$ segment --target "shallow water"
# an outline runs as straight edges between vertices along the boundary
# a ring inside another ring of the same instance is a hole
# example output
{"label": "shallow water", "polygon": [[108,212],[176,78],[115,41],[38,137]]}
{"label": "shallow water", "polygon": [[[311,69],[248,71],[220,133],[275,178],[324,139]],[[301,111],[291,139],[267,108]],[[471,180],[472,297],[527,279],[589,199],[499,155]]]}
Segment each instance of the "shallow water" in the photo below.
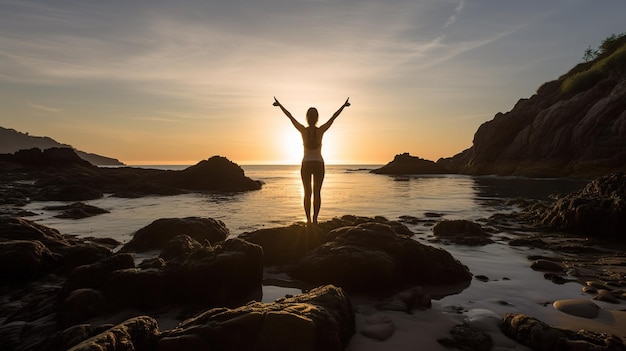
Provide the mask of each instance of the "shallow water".
{"label": "shallow water", "polygon": [[[423,218],[426,212],[436,213],[447,219],[461,219],[476,220],[488,217],[495,213],[506,213],[516,209],[506,202],[512,199],[546,199],[581,188],[585,183],[580,181],[502,177],[476,177],[457,175],[389,176],[368,173],[377,166],[327,166],[322,196],[323,201],[320,222],[346,214],[361,216],[383,216],[393,221],[405,215]],[[129,241],[134,232],[159,218],[201,216],[222,220],[230,230],[232,236],[256,229],[288,225],[304,219],[302,207],[302,191],[298,166],[243,166],[246,175],[264,183],[262,190],[243,193],[209,193],[122,199],[109,196],[86,203],[111,211],[110,213],[80,220],[58,219],[53,217],[57,212],[42,210],[46,206],[63,203],[55,202],[33,202],[24,208],[39,214],[31,219],[64,233],[86,237],[111,237],[123,242]],[[551,255],[548,251],[508,246],[503,237],[510,233],[500,233],[495,236],[496,243],[480,247],[449,245],[441,246],[469,267],[473,275],[486,275],[490,281],[484,282],[474,279],[468,287],[460,293],[445,297],[435,303],[435,307],[444,310],[460,305],[464,309],[485,308],[502,315],[507,312],[524,312],[556,326],[588,329],[623,334],[623,323],[610,322],[611,317],[591,321],[567,315],[554,309],[551,304],[557,299],[591,298],[581,292],[581,286],[576,283],[557,285],[543,278],[543,274],[530,269],[528,255]],[[263,301],[271,301],[286,294],[295,294],[298,290],[265,286]],[[423,225],[408,225],[416,233],[415,239],[431,245],[432,229]],[[597,304],[608,310],[619,310],[624,305]]]}

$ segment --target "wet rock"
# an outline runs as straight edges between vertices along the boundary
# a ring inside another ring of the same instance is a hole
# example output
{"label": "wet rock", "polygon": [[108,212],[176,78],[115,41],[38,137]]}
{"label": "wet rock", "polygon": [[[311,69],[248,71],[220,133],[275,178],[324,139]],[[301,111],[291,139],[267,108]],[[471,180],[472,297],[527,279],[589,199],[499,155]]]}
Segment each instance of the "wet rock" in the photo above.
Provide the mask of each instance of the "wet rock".
{"label": "wet rock", "polygon": [[558,310],[567,314],[568,314],[584,318],[595,318],[598,316],[600,308],[596,304],[589,300],[583,299],[570,299],[566,300],[558,300],[553,303],[553,307]]}
{"label": "wet rock", "polygon": [[382,167],[371,171],[371,173],[384,174],[406,175],[409,174],[443,174],[450,173],[445,167],[432,161],[409,155],[409,153],[403,153],[395,156],[393,161]]}
{"label": "wet rock", "polygon": [[0,238],[7,240],[36,240],[51,248],[61,247],[70,245],[68,240],[56,230],[22,218],[3,218],[0,222]]}
{"label": "wet rock", "polygon": [[155,350],[158,339],[159,328],[156,320],[147,316],[140,316],[125,321],[103,332],[88,339],[69,349],[71,351],[90,351],[97,350],[106,351]]}
{"label": "wet rock", "polygon": [[326,232],[318,227],[309,227],[299,224],[295,224],[287,227],[266,228],[239,235],[239,238],[261,246],[264,251],[264,255],[265,263],[269,265],[285,264],[297,259],[302,256],[307,252],[321,245],[325,240]]}
{"label": "wet rock", "polygon": [[261,188],[261,183],[246,177],[242,168],[228,159],[218,156],[213,156],[181,171],[166,173],[160,176],[159,183],[162,183],[184,189],[197,190],[239,191],[257,190]]}
{"label": "wet rock", "polygon": [[261,293],[263,274],[263,252],[261,247],[236,238],[222,242],[212,247],[206,246],[199,248],[188,254],[169,261],[163,266],[158,268],[142,269],[133,268],[116,270],[109,274],[102,288],[106,298],[120,306],[150,309],[176,305],[223,306],[236,306],[249,301]]}
{"label": "wet rock", "polygon": [[626,231],[626,173],[617,173],[598,178],[586,185],[583,189],[561,198],[550,208],[541,214],[540,222],[555,229],[571,233],[602,237],[609,237],[623,240],[623,235]]}
{"label": "wet rock", "polygon": [[18,240],[11,240],[13,241],[0,242],[0,284],[30,281],[44,274],[52,271],[56,267],[59,257],[51,252],[46,246],[39,241],[35,240],[30,241]]}
{"label": "wet rock", "polygon": [[328,240],[327,236],[330,231],[343,227],[354,226],[364,223],[381,223],[392,227],[395,233],[399,235],[412,236],[414,233],[409,230],[404,224],[396,221],[391,221],[383,217],[365,217],[350,215],[344,215],[318,224],[317,226],[305,226],[304,224],[298,223],[286,227],[266,228],[242,234],[237,237],[264,247],[263,248],[264,252],[265,263],[271,265],[280,265],[288,263],[298,259],[311,250],[318,247]]}
{"label": "wet rock", "polygon": [[192,252],[193,251],[202,247],[200,243],[189,236],[184,234],[177,236],[173,239],[168,242],[160,252],[159,257],[166,261]]}
{"label": "wet rock", "polygon": [[522,314],[507,313],[502,320],[501,329],[504,334],[516,341],[535,350],[561,350],[565,351],[590,350],[617,350],[621,351],[626,350],[625,346],[619,337],[605,333],[592,332],[583,330],[577,331],[573,331],[555,328],[541,321],[529,316]]}
{"label": "wet rock", "polygon": [[415,287],[400,292],[390,297],[385,299],[381,302],[376,304],[376,308],[380,310],[395,311],[402,311],[411,314],[414,309],[428,309],[432,307],[431,297],[426,293],[422,287]]}
{"label": "wet rock", "polygon": [[86,288],[84,289],[77,289],[71,292],[69,296],[64,299],[59,315],[59,319],[63,325],[67,325],[68,326],[84,322],[91,318],[102,314],[106,308],[106,301],[102,293],[96,290]]}
{"label": "wet rock", "polygon": [[493,345],[493,341],[488,333],[478,330],[477,330],[465,324],[461,324],[453,327],[450,332],[452,338],[446,338],[438,339],[437,341],[444,346],[451,348],[455,348],[467,351],[489,351]]}
{"label": "wet rock", "polygon": [[350,301],[340,288],[332,286],[324,286],[294,297],[281,299],[269,304],[253,302],[235,309],[218,308],[207,311],[178,325],[175,329],[162,333],[157,350],[164,351],[185,349],[191,351],[213,349],[226,351],[233,350],[344,350],[355,330],[355,320]]}
{"label": "wet rock", "polygon": [[126,253],[124,254],[116,254],[89,265],[85,265],[77,267],[71,272],[63,287],[64,296],[66,296],[74,290],[82,288],[86,288],[101,289],[106,283],[111,273],[118,270],[131,268],[135,267],[133,255]]}
{"label": "wet rock", "polygon": [[74,245],[59,249],[59,252],[61,256],[60,263],[64,271],[70,271],[79,266],[91,264],[112,256],[113,254],[111,250],[105,246],[93,243],[79,243]]}
{"label": "wet rock", "polygon": [[363,223],[358,225],[339,228],[328,233],[326,243],[310,251],[291,267],[288,273],[295,278],[318,285],[334,284],[346,289],[366,291],[390,289],[418,284],[447,284],[469,282],[471,275],[468,269],[444,250],[424,245],[405,236],[397,235],[391,226],[381,223]]}
{"label": "wet rock", "polygon": [[109,213],[109,211],[90,205],[81,202],[77,202],[69,205],[54,206],[50,206],[44,207],[44,210],[55,211],[63,211],[61,214],[54,216],[58,218],[71,219],[80,219],[95,216],[100,214]]}
{"label": "wet rock", "polygon": [[593,297],[594,300],[606,302],[614,304],[618,304],[621,302],[616,298],[615,298],[611,292],[612,291],[606,290],[601,289],[597,291],[597,295]]}
{"label": "wet rock", "polygon": [[538,259],[540,260],[536,260],[531,264],[531,268],[534,270],[552,272],[564,272],[564,267],[562,263],[543,259]]}
{"label": "wet rock", "polygon": [[443,238],[451,241],[457,244],[477,246],[475,245],[485,245],[494,242],[489,238],[490,234],[486,233],[480,225],[471,221],[463,220],[441,220],[433,228],[434,235],[438,238]]}
{"label": "wet rock", "polygon": [[138,230],[130,241],[121,248],[120,252],[142,252],[152,250],[163,249],[168,242],[177,236],[183,234],[187,235],[200,243],[207,241],[212,244],[224,240],[228,237],[229,231],[223,222],[210,218],[188,217],[186,218],[170,218],[158,219],[147,226]]}

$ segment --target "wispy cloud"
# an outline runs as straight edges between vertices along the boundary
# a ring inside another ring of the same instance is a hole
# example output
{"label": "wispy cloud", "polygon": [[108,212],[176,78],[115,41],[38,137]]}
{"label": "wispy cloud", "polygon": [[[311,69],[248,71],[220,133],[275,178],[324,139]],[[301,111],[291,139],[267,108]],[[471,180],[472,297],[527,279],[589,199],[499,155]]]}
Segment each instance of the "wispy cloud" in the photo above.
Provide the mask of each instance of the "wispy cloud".
{"label": "wispy cloud", "polygon": [[62,110],[60,109],[47,106],[40,104],[33,103],[31,102],[27,102],[27,105],[35,109],[47,112],[55,113],[62,112]]}
{"label": "wispy cloud", "polygon": [[459,15],[463,9],[465,5],[465,0],[461,0],[457,6],[455,7],[453,15],[450,16],[444,25],[444,29],[450,26],[455,22],[456,22]]}

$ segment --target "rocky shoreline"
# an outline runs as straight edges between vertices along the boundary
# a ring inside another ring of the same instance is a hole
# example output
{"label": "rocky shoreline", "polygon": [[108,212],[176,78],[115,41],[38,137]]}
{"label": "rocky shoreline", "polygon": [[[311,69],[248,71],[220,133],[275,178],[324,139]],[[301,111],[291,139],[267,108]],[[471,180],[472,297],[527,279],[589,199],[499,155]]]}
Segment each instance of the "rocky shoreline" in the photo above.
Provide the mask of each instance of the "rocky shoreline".
{"label": "rocky shoreline", "polygon": [[[310,228],[300,225],[259,230],[228,239],[228,230],[221,222],[208,218],[161,219],[139,230],[131,241],[125,244],[74,238],[24,219],[5,218],[0,229],[1,297],[0,346],[8,350],[90,350],[95,348],[112,350],[161,350],[248,349],[343,350],[362,337],[382,343],[392,337],[401,314],[442,318],[441,312],[435,317],[429,311],[432,305],[429,289],[436,285],[451,293],[452,286],[461,290],[473,279],[490,279],[473,274],[449,253],[411,239],[411,231],[401,223],[378,217],[343,216]],[[448,337],[437,339],[439,345],[467,350],[487,350],[500,342],[497,335],[506,335],[534,349],[538,346],[528,342],[529,338],[549,338],[563,350],[578,350],[582,344],[589,349],[624,350],[623,337],[595,333],[577,334],[573,331],[559,331],[531,317],[516,313],[494,321],[494,315],[458,318]],[[546,278],[562,284],[554,276],[578,276],[583,285],[595,288],[596,296],[609,294],[619,304],[624,298],[626,275],[621,269],[626,262],[623,250],[609,262],[607,252],[590,251],[587,243],[564,237],[527,238],[521,235],[509,241],[509,245],[532,245],[552,241],[553,257],[537,257],[531,264],[532,269],[546,272]],[[482,224],[439,220],[438,241],[464,235],[484,237],[503,222],[497,216]],[[285,277],[282,283],[301,289],[304,293],[267,303],[258,303],[263,285],[270,283],[267,268]],[[585,302],[563,302],[558,308],[569,314],[579,314],[587,308]],[[564,253],[579,252],[576,261],[558,260],[559,246]],[[280,252],[286,247],[300,247],[298,254],[286,258]],[[159,319],[180,321],[161,330]],[[151,254],[137,261],[137,252],[146,251]],[[502,329],[494,332],[493,324]]]}
{"label": "rocky shoreline", "polygon": [[[381,217],[342,216],[309,228],[301,223],[246,232],[234,238],[224,223],[212,218],[161,218],[137,231],[128,243],[102,238],[75,238],[23,218],[16,210],[23,201],[47,194],[65,194],[69,176],[81,178],[93,194],[111,190],[109,183],[115,181],[128,186],[128,178],[143,176],[144,170],[121,171],[124,175],[78,165],[71,155],[68,163],[62,167],[31,167],[22,163],[3,172],[3,202],[14,207],[0,216],[0,346],[1,350],[196,350],[217,349],[358,350],[401,349],[413,342],[424,343],[426,349],[456,348],[465,350],[520,349],[522,345],[534,349],[584,350],[624,350],[625,333],[580,332],[553,327],[503,301],[501,309],[511,306],[510,314],[461,307],[449,309],[436,304],[437,299],[465,290],[475,281],[487,284],[498,279],[473,272],[443,247],[449,245],[478,247],[495,244],[542,249],[550,254],[528,256],[528,266],[553,284],[576,283],[586,298],[553,300],[554,310],[588,321],[610,317],[617,326],[626,326],[623,309],[606,310],[596,303],[621,306],[626,299],[626,257],[623,245],[626,175],[614,174],[594,180],[581,190],[550,203],[518,202],[519,212],[496,215],[480,221],[448,220],[435,213],[426,213],[421,218],[402,216],[398,222]],[[224,158],[212,158],[183,173],[155,172],[158,182],[125,189],[130,193],[145,194],[144,190],[167,182],[177,191],[192,191],[173,186],[182,177],[200,178],[214,162],[232,169],[233,174],[244,176]],[[78,203],[54,209],[71,218],[97,214],[98,210]],[[261,302],[266,286],[284,287],[300,291],[269,302]],[[426,240],[408,227],[409,223],[433,232]],[[113,177],[105,182],[94,182],[92,177]],[[36,181],[23,183],[21,176]]]}

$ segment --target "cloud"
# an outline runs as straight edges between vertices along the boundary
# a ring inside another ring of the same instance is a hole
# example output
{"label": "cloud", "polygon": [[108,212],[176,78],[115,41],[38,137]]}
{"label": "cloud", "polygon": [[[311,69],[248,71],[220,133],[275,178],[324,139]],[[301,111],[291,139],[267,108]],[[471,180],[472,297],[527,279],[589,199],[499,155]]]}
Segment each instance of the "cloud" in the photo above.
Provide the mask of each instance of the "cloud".
{"label": "cloud", "polygon": [[29,106],[35,109],[47,112],[55,113],[62,112],[62,110],[60,109],[47,106],[40,104],[36,104],[31,102],[27,102],[28,106]]}
{"label": "cloud", "polygon": [[448,28],[450,26],[455,22],[456,22],[458,16],[464,8],[465,0],[461,0],[457,6],[455,7],[453,15],[450,16],[444,25],[444,28]]}

